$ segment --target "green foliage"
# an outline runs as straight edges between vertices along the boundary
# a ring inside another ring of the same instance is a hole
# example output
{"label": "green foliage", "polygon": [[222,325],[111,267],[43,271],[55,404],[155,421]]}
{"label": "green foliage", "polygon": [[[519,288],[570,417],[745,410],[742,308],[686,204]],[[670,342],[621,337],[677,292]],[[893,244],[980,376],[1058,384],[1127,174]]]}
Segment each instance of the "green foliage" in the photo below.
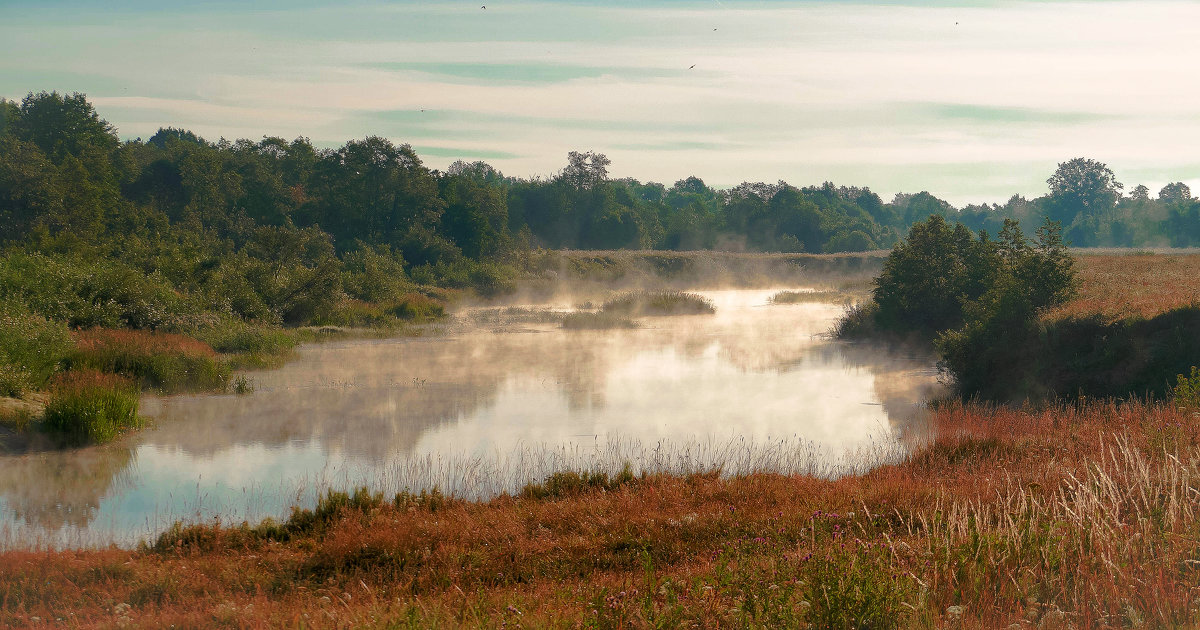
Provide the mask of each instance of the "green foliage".
{"label": "green foliage", "polygon": [[343,286],[350,297],[368,302],[379,303],[394,300],[412,289],[413,285],[406,275],[403,257],[384,245],[365,246],[347,253],[343,258]]}
{"label": "green foliage", "polygon": [[445,308],[443,303],[428,296],[418,293],[408,293],[401,296],[387,306],[387,312],[393,316],[405,321],[423,322],[432,321],[443,318],[445,314]]}
{"label": "green foliage", "polygon": [[[986,317],[1000,317],[1007,323],[1032,316],[1037,311],[1063,302],[1074,290],[1073,260],[1063,246],[1060,228],[1048,222],[1039,230],[1034,246],[1027,242],[1016,221],[1007,220],[996,241],[990,240],[984,232],[976,239],[960,224],[952,227],[940,216],[932,215],[927,221],[914,225],[905,241],[897,245],[886,261],[873,293],[878,310],[875,315],[877,323],[884,330],[931,335],[960,328],[969,320],[978,321]],[[1002,306],[1004,313],[992,312]]]}
{"label": "green foliage", "polygon": [[939,366],[955,378],[961,393],[990,399],[1035,396],[1044,394],[1029,367],[1035,364],[1040,326],[1038,316],[1044,309],[1063,303],[1071,296],[1075,288],[1073,261],[1063,246],[1060,227],[1049,222],[1039,229],[1034,245],[1028,244],[1015,221],[1006,221],[996,245],[991,284],[980,297],[964,304],[966,322],[955,329],[942,331],[937,344],[942,356]]}
{"label": "green foliage", "polygon": [[861,336],[877,331],[934,337],[942,358],[938,366],[954,378],[962,395],[990,398],[1037,396],[1046,393],[1031,367],[1037,354],[1040,329],[1038,315],[1045,309],[1062,303],[1072,295],[1075,287],[1073,260],[1064,248],[1060,226],[1048,221],[1039,230],[1033,243],[1028,242],[1015,220],[1006,220],[994,242],[984,233],[974,238],[961,224],[951,227],[941,216],[931,215],[927,221],[914,225],[907,239],[895,247],[875,285],[873,304],[852,310],[837,325],[838,336]]}
{"label": "green foliage", "polygon": [[44,385],[55,372],[62,366],[73,346],[71,338],[65,325],[15,309],[0,311],[0,396],[18,396]]}
{"label": "green foliage", "polygon": [[280,355],[290,352],[298,343],[295,335],[287,331],[260,325],[255,325],[233,318],[222,321],[218,324],[200,329],[195,335],[198,339],[206,343],[216,352],[230,354]]}
{"label": "green foliage", "polygon": [[103,443],[114,439],[124,430],[138,428],[143,424],[137,413],[139,392],[131,380],[87,370],[80,372],[69,372],[51,388],[44,414],[43,428],[71,444]]}
{"label": "green foliage", "polygon": [[31,311],[48,319],[63,322],[72,327],[113,327],[156,328],[168,325],[178,316],[193,311],[159,274],[147,275],[123,263],[107,258],[86,259],[81,257],[11,251],[0,257],[0,300],[24,304]]}
{"label": "green foliage", "polygon": [[893,565],[890,544],[865,541],[836,532],[822,554],[803,558],[801,572],[805,599],[809,604],[806,617],[811,627],[845,630],[868,628],[883,630],[902,627],[911,607],[916,592],[914,580],[906,571]]}
{"label": "green foliage", "polygon": [[1177,382],[1173,390],[1173,399],[1179,407],[1196,410],[1200,410],[1200,371],[1196,366],[1192,366],[1188,377],[1180,373],[1177,377]]}
{"label": "green foliage", "polygon": [[940,215],[931,215],[926,221],[913,225],[906,240],[896,245],[886,261],[873,293],[875,302],[878,306],[877,321],[883,330],[929,334],[962,326],[965,303],[979,298],[990,285],[999,256],[996,245],[985,238],[975,239],[961,223],[952,227]]}

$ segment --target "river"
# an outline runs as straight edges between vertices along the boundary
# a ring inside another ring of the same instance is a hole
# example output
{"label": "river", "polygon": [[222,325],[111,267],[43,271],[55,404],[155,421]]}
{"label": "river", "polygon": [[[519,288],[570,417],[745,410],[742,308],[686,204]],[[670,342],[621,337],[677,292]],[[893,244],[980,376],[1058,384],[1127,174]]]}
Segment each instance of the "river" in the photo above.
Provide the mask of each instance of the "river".
{"label": "river", "polygon": [[[6,548],[128,546],[153,537],[176,520],[236,522],[285,517],[292,505],[311,505],[320,492],[364,485],[388,493],[437,487],[444,492],[478,499],[516,490],[562,467],[618,470],[627,462],[637,471],[700,472],[719,468],[725,475],[762,470],[835,476],[899,456],[925,433],[925,400],[939,390],[932,357],[828,339],[826,333],[845,307],[831,303],[771,304],[772,290],[701,291],[716,304],[717,314],[641,318],[639,329],[565,331],[534,310],[466,309],[440,333],[414,337],[351,340],[301,346],[295,358],[280,369],[244,373],[255,389],[250,394],[146,396],[141,405],[151,427],[103,446],[0,457],[0,545]],[[571,309],[570,301],[539,308]]]}

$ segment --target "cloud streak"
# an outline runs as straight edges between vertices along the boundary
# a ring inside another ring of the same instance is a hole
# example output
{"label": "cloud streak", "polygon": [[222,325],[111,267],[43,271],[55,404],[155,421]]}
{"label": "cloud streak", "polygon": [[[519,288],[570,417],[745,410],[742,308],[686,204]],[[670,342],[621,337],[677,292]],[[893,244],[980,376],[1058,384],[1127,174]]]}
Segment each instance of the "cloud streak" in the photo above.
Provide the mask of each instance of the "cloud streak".
{"label": "cloud streak", "polygon": [[505,2],[489,5],[370,2],[348,8],[309,1],[297,9],[275,1],[254,6],[173,4],[159,11],[142,2],[124,2],[115,11],[63,10],[63,3],[4,9],[0,27],[0,94],[14,99],[42,88],[85,92],[126,137],[147,137],[162,125],[187,127],[207,137],[307,136],[326,146],[373,133],[413,144],[434,168],[458,158],[486,159],[510,175],[545,175],[560,169],[567,151],[593,149],[610,154],[614,175],[669,182],[694,174],[720,186],[751,180],[868,185],[884,193],[928,189],[957,203],[1041,194],[1056,163],[1082,154],[1134,175],[1193,181],[1192,147],[1200,142],[1200,94],[1191,65],[1200,53],[1191,25],[1200,20],[1200,4],[1180,2],[961,2],[957,3],[727,2],[652,1],[635,3]]}

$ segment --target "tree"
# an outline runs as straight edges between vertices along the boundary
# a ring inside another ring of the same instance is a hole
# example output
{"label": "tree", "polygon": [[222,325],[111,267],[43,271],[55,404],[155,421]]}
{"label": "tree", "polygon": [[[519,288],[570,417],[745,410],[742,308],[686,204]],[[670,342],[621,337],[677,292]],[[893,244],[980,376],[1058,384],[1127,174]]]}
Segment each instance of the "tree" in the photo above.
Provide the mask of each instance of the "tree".
{"label": "tree", "polygon": [[1075,158],[1059,164],[1056,171],[1047,181],[1050,189],[1051,219],[1067,224],[1071,222],[1079,215],[1090,217],[1098,217],[1111,211],[1121,196],[1122,184],[1116,180],[1113,172],[1103,163],[1085,158]]}
{"label": "tree", "polygon": [[0,98],[0,138],[10,134],[20,115],[20,109],[18,104],[12,101],[6,99]]}
{"label": "tree", "polygon": [[1165,203],[1174,203],[1190,201],[1192,197],[1189,186],[1181,182],[1168,183],[1158,193],[1158,200]]}
{"label": "tree", "polygon": [[1136,202],[1145,202],[1149,200],[1149,189],[1143,184],[1138,184],[1130,193],[1130,199]]}
{"label": "tree", "polygon": [[101,119],[83,94],[79,93],[63,96],[56,92],[31,93],[21,102],[20,115],[14,125],[17,137],[34,143],[57,164],[68,155],[80,156],[84,153],[92,150],[107,154],[117,147],[118,141],[114,128],[108,123]]}
{"label": "tree", "polygon": [[952,227],[941,215],[931,215],[928,219],[913,225],[906,240],[897,244],[885,262],[873,293],[878,310],[877,320],[884,329],[906,332],[915,331],[930,334],[960,326],[963,320],[963,301],[978,297],[980,290],[970,291],[973,271],[985,272],[988,266],[978,264],[984,249],[993,247],[990,241],[975,241],[965,226],[957,224]]}
{"label": "tree", "polygon": [[603,154],[590,151],[582,153],[572,150],[568,155],[568,164],[560,175],[560,180],[577,189],[589,189],[607,180],[607,167],[612,161]]}

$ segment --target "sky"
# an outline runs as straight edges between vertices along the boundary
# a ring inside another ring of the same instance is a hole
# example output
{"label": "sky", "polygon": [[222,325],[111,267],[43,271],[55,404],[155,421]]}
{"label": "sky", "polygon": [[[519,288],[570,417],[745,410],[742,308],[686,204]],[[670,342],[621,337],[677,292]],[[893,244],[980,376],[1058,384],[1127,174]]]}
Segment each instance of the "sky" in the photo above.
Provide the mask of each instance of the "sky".
{"label": "sky", "polygon": [[567,152],[594,150],[611,158],[610,175],[671,184],[692,174],[719,188],[752,181],[869,186],[887,200],[895,193],[926,190],[953,203],[1002,202],[1012,195],[1041,196],[1057,164],[1081,156],[1107,163],[1127,189],[1183,181],[1200,191],[1200,1],[845,1],[639,0],[540,2],[511,0],[367,1],[0,0],[0,97],[19,100],[32,91],[83,92],[124,139],[149,138],[159,127],[184,127],[208,139],[306,136],[322,148],[374,134],[412,145],[427,166],[442,169],[455,160],[484,160],[511,177],[552,176],[565,165]]}

